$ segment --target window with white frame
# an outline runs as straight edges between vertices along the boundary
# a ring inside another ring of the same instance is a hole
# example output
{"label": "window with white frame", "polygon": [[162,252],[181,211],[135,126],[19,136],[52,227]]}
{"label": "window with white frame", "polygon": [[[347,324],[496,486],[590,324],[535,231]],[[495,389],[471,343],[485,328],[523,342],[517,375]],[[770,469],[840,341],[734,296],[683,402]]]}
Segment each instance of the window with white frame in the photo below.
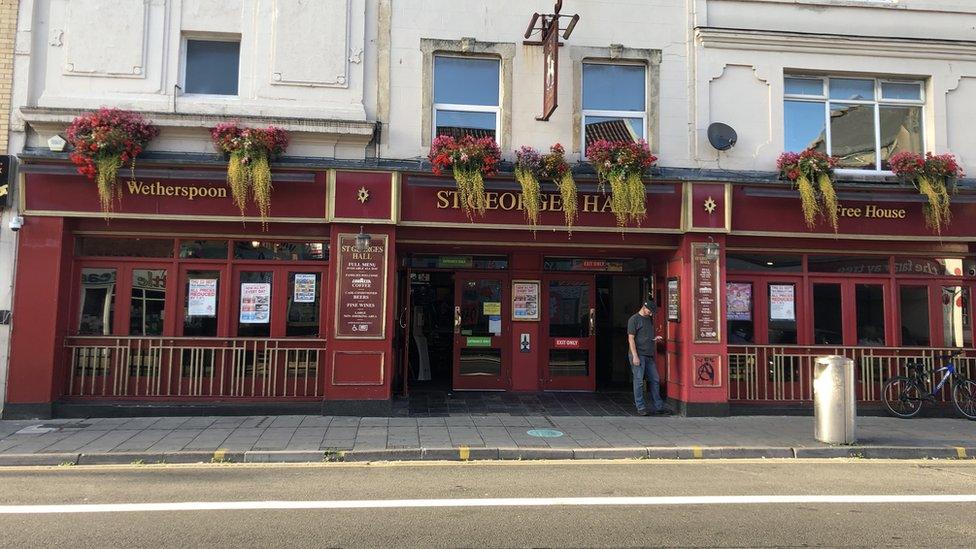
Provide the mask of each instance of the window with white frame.
{"label": "window with white frame", "polygon": [[240,54],[240,40],[219,40],[185,39],[182,93],[193,94],[233,96],[238,95]]}
{"label": "window with white frame", "polygon": [[584,149],[593,142],[602,139],[635,141],[646,138],[646,67],[641,64],[624,64],[616,63],[584,62],[582,69],[582,125]]}
{"label": "window with white frame", "polygon": [[500,61],[496,58],[465,57],[444,55],[434,56],[433,108],[434,136],[448,135],[458,138],[464,135],[495,138],[500,125]]}
{"label": "window with white frame", "polygon": [[784,82],[784,143],[786,151],[797,152],[810,148],[838,157],[840,169],[879,171],[889,170],[888,159],[897,152],[906,151],[920,153],[924,151],[923,130],[924,82],[917,81],[870,78],[787,76]]}

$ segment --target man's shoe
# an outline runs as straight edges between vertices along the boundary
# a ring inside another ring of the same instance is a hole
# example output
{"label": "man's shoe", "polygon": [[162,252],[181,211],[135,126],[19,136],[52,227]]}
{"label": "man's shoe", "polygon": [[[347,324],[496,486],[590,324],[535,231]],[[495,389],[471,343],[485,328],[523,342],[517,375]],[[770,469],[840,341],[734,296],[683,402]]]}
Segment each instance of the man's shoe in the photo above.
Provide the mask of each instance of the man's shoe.
{"label": "man's shoe", "polygon": [[662,408],[662,409],[655,411],[655,415],[657,415],[668,416],[673,415],[673,411],[671,409],[667,408]]}
{"label": "man's shoe", "polygon": [[636,413],[640,416],[648,416],[649,414],[649,412],[645,409],[638,409]]}

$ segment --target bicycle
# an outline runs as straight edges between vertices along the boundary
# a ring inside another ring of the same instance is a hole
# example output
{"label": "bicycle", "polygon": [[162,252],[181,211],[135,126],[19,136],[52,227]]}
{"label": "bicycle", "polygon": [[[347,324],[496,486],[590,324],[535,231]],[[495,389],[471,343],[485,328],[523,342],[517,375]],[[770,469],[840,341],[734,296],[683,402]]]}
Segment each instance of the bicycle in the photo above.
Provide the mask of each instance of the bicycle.
{"label": "bicycle", "polygon": [[[938,394],[946,383],[951,380],[951,396],[956,411],[965,418],[976,421],[976,381],[967,379],[959,372],[950,360],[963,352],[957,351],[950,354],[937,356],[945,365],[933,371],[928,371],[923,362],[908,363],[909,375],[891,378],[884,385],[882,391],[882,399],[888,412],[895,417],[904,418],[911,418],[919,413],[925,401],[935,402]],[[929,374],[942,373],[942,378],[931,392],[927,391]]]}

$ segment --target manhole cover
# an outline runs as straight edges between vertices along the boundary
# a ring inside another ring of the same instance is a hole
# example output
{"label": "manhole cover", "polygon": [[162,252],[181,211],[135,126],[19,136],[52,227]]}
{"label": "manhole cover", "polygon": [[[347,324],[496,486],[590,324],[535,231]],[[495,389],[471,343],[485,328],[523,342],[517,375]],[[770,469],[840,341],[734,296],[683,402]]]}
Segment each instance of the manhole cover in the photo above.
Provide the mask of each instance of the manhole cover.
{"label": "manhole cover", "polygon": [[527,431],[527,434],[531,436],[545,438],[557,438],[563,436],[564,433],[560,431],[552,429],[533,429]]}

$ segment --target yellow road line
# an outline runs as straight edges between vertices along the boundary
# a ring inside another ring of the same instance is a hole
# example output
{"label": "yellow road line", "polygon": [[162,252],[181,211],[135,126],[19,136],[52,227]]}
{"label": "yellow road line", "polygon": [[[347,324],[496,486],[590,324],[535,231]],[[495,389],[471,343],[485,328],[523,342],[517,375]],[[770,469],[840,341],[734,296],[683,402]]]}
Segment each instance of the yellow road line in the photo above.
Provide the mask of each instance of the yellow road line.
{"label": "yellow road line", "polygon": [[693,457],[696,459],[700,459],[703,457],[702,448],[698,446],[694,446],[692,447],[693,453]]}
{"label": "yellow road line", "polygon": [[223,461],[225,458],[227,451],[227,449],[219,449],[214,452],[213,456],[213,460],[216,461]]}
{"label": "yellow road line", "polygon": [[962,447],[956,447],[957,457],[960,459],[964,459],[968,458],[966,448]]}
{"label": "yellow road line", "polygon": [[468,461],[470,457],[470,451],[469,447],[465,446],[459,446],[459,459],[463,461]]}

